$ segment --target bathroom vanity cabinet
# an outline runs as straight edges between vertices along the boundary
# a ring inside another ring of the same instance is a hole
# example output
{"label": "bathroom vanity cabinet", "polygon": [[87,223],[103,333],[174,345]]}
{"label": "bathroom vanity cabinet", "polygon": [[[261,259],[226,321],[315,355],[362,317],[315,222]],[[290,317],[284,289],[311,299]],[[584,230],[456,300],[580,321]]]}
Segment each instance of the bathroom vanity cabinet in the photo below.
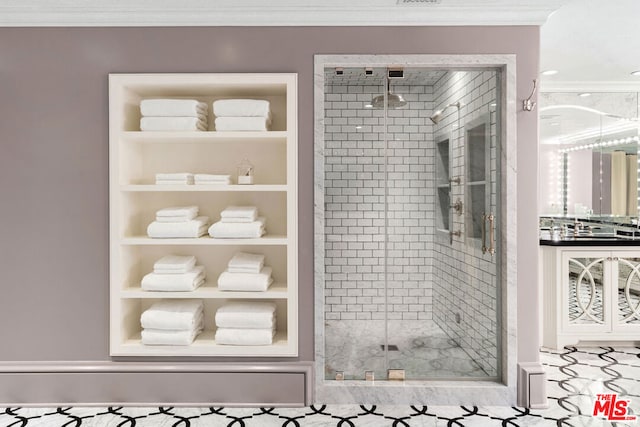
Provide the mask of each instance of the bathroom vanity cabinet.
{"label": "bathroom vanity cabinet", "polygon": [[[109,79],[110,167],[110,355],[115,356],[248,356],[293,357],[298,355],[297,220],[297,74],[112,74]],[[209,216],[209,224],[219,220],[221,211],[231,205],[254,205],[266,219],[266,235],[256,239],[213,239],[206,235],[200,238],[154,239],[147,237],[145,227],[155,219],[155,212],[162,207],[197,205],[201,215]],[[203,300],[205,307],[205,329],[190,346],[148,346],[141,343],[140,314],[157,300],[183,298]],[[277,333],[271,346],[221,346],[214,342],[216,309],[224,303],[239,300],[276,301]],[[196,99],[208,104],[209,131],[140,132],[140,100],[148,98],[179,98]],[[193,292],[152,292],[141,290],[141,278],[153,270],[154,262],[167,254],[194,255],[206,271],[206,283]],[[218,132],[213,130],[212,101],[224,98],[266,99],[270,101],[272,116],[271,131],[248,131]],[[234,254],[240,251],[265,255],[265,265],[272,266],[274,283],[266,292],[222,292],[217,287],[217,280]],[[155,185],[155,174],[181,172],[220,174],[230,174],[235,184],[237,167],[246,158],[255,168],[253,185]]]}
{"label": "bathroom vanity cabinet", "polygon": [[540,276],[542,292],[543,346],[549,348],[560,349],[567,345],[576,344],[580,341],[640,341],[640,248],[631,246],[564,246],[560,243],[554,246],[541,246],[541,267]]}

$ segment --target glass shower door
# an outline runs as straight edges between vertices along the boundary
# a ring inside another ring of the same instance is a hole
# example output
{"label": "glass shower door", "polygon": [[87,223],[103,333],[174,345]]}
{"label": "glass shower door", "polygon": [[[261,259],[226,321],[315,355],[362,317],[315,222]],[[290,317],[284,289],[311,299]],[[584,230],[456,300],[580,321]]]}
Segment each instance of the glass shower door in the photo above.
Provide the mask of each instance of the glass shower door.
{"label": "glass shower door", "polygon": [[394,86],[408,101],[406,108],[388,111],[388,201],[387,258],[389,369],[403,369],[406,380],[453,379],[494,379],[499,377],[499,246],[500,238],[499,141],[500,95],[499,72],[493,69],[464,71],[416,69],[405,70],[410,77],[403,85]]}
{"label": "glass shower door", "polygon": [[385,137],[385,68],[370,69],[370,73],[363,68],[344,68],[340,73],[332,68],[325,71],[325,176],[324,180],[325,190],[325,379],[364,380],[367,372],[373,372],[374,379],[384,379],[386,374],[385,341],[385,161],[384,157]]}

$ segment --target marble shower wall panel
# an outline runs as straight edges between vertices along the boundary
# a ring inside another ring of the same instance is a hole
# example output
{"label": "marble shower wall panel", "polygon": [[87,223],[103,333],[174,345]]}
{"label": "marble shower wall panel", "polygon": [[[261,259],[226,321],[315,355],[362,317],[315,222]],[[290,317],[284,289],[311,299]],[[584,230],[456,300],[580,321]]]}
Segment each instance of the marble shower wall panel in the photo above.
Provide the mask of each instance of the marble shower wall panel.
{"label": "marble shower wall panel", "polygon": [[384,111],[365,107],[375,96],[383,93],[384,85],[346,85],[334,84],[325,87],[325,320],[384,320],[385,300],[385,189],[387,193],[388,287],[389,319],[415,320],[432,318],[432,279],[431,275],[433,239],[430,235],[434,221],[433,164],[433,145],[428,117],[432,109],[433,92],[431,85],[392,86],[392,91],[403,95],[408,104],[401,109],[388,111],[387,178],[384,172]]}
{"label": "marble shower wall panel", "polygon": [[[495,259],[488,254],[483,254],[478,241],[465,236],[465,217],[454,214],[451,229],[463,233],[458,237],[454,237],[452,245],[444,233],[437,233],[434,246],[434,319],[441,328],[475,359],[488,376],[496,376],[498,371],[497,314],[498,294]],[[459,112],[454,108],[447,109],[443,118],[434,128],[435,135],[450,132],[452,136],[451,165],[451,177],[462,177],[462,185],[454,184],[452,188],[451,201],[459,199],[465,202],[465,124],[489,114],[490,120],[490,174],[491,178],[490,197],[491,210],[497,213],[497,168],[496,149],[498,133],[495,104],[498,97],[497,88],[497,73],[492,71],[452,71],[438,81],[434,87],[435,109],[442,108],[451,103],[461,101],[463,105]]]}

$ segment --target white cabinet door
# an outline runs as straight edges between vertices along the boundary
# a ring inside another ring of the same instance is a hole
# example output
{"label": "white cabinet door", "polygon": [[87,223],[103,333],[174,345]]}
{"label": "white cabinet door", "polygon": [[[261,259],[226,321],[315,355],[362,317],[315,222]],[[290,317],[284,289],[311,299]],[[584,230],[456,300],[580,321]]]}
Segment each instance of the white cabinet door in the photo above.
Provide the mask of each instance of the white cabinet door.
{"label": "white cabinet door", "polygon": [[615,265],[611,272],[612,274],[611,298],[613,315],[612,330],[616,333],[635,333],[636,339],[640,339],[640,301],[640,252],[619,252],[613,254]]}
{"label": "white cabinet door", "polygon": [[612,264],[610,252],[602,251],[562,251],[562,282],[560,299],[561,321],[563,333],[581,333],[586,337],[591,333],[598,334],[611,331],[611,324],[612,314],[610,297],[606,292],[608,279],[611,273]]}

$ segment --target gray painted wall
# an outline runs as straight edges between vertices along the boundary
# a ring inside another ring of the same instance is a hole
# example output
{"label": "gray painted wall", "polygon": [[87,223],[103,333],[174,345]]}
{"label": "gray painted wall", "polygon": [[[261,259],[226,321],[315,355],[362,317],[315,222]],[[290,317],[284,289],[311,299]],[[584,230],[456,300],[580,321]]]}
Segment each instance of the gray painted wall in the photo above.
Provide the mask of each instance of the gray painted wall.
{"label": "gray painted wall", "polygon": [[[108,350],[108,150],[107,73],[166,72],[295,72],[299,74],[299,210],[300,362],[313,359],[313,54],[459,54],[512,53],[517,55],[518,100],[527,97],[538,72],[539,27],[261,27],[197,28],[0,28],[0,201],[0,266],[2,289],[0,304],[0,361],[109,361]],[[537,210],[531,195],[536,194],[537,158],[537,113],[518,112],[518,302],[518,352],[520,361],[538,361],[537,261]]]}

